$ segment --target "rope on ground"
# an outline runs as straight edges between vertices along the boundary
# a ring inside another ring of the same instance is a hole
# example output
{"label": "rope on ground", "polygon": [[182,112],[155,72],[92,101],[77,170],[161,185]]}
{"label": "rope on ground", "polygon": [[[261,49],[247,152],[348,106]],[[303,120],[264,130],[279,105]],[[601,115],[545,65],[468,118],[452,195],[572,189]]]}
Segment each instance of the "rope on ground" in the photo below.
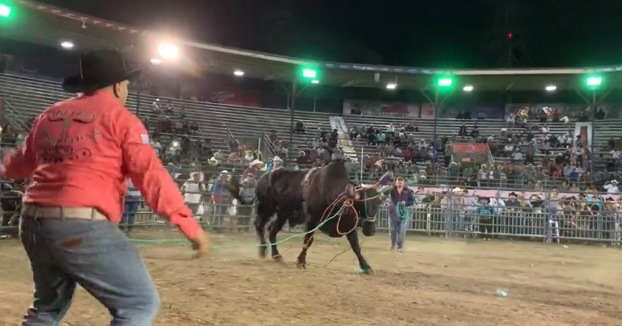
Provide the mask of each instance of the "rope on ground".
{"label": "rope on ground", "polygon": [[[212,249],[228,248],[247,247],[267,247],[273,245],[278,245],[289,241],[295,238],[301,237],[315,232],[324,225],[324,224],[333,219],[341,216],[343,211],[347,206],[352,204],[345,201],[338,211],[333,215],[325,219],[314,228],[308,231],[295,234],[278,241],[274,243],[258,244],[254,243],[250,244],[233,243],[222,245],[210,247]],[[188,243],[189,241],[185,239],[130,239],[130,241],[138,243],[164,244],[165,243]]]}

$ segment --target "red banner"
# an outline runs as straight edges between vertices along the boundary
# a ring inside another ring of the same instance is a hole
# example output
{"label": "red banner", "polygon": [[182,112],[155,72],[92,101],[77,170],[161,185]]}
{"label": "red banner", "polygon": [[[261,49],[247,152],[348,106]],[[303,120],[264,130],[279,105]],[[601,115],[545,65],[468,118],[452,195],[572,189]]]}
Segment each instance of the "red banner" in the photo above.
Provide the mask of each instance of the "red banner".
{"label": "red banner", "polygon": [[486,153],[488,152],[488,148],[486,144],[453,144],[453,148],[454,152],[459,153]]}

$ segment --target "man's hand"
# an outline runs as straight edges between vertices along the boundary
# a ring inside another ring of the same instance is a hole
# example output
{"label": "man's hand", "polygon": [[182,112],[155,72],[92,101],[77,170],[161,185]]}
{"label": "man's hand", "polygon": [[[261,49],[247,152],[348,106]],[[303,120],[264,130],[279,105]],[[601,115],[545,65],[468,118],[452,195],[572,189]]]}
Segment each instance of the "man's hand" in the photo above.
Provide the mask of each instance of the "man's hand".
{"label": "man's hand", "polygon": [[207,250],[208,241],[203,230],[202,230],[198,233],[196,237],[192,239],[189,239],[192,244],[192,249],[195,251],[193,255],[193,258],[199,258],[204,255],[206,254]]}

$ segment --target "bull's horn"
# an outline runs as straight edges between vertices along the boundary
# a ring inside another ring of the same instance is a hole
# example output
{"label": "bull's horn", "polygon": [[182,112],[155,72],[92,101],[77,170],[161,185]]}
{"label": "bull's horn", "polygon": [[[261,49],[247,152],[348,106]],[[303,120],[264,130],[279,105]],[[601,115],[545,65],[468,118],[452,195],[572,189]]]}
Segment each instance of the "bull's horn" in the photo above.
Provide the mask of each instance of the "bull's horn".
{"label": "bull's horn", "polygon": [[350,198],[355,198],[356,194],[355,192],[354,185],[352,184],[348,184],[346,187],[345,191],[346,195]]}

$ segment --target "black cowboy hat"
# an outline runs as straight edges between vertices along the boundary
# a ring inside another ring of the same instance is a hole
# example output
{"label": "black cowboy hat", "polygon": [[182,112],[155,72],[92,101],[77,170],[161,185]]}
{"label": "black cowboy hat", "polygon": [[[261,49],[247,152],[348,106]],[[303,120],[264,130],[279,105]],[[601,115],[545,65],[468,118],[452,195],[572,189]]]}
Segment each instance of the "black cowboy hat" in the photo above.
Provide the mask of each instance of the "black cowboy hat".
{"label": "black cowboy hat", "polygon": [[132,81],[138,79],[142,73],[142,69],[128,70],[123,57],[119,51],[113,49],[111,50],[100,50],[88,52],[81,57],[80,62],[80,74],[68,77],[64,79],[62,86],[65,91],[76,93],[80,92],[87,93],[127,80]]}

